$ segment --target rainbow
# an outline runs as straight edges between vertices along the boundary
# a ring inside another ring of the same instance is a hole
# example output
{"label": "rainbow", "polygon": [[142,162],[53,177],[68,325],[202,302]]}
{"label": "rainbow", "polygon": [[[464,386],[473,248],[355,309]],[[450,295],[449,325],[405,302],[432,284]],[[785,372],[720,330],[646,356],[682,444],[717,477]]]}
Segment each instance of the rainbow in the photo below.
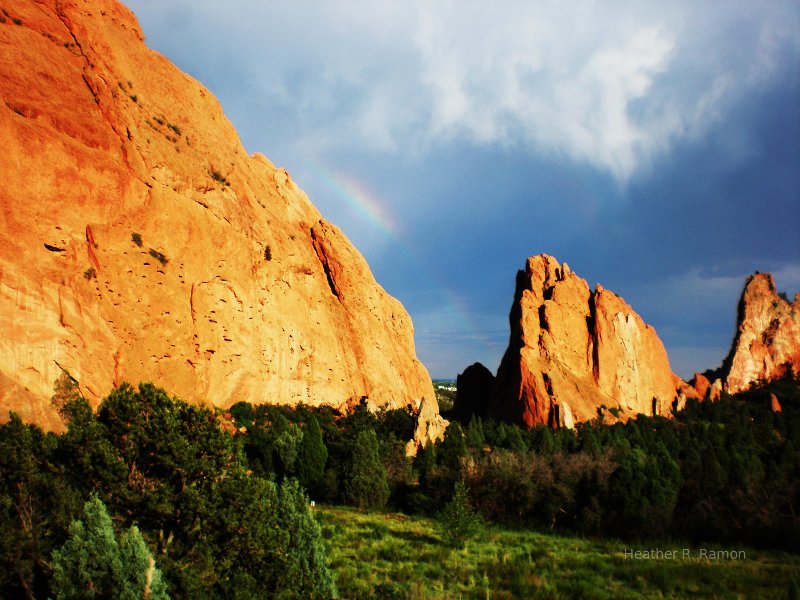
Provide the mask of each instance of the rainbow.
{"label": "rainbow", "polygon": [[394,218],[385,207],[385,203],[375,194],[368,189],[365,185],[354,177],[344,173],[317,166],[314,173],[324,185],[358,214],[384,234],[397,237],[399,229]]}
{"label": "rainbow", "polygon": [[[467,301],[449,288],[443,280],[404,237],[402,229],[388,207],[388,204],[354,176],[335,170],[323,167],[317,164],[314,170],[317,179],[365,221],[373,227],[403,252],[419,275],[421,282],[431,284],[453,321],[463,327],[462,331],[452,333],[459,338],[472,340],[489,348],[492,344],[474,317]],[[429,338],[433,335],[421,334]]]}

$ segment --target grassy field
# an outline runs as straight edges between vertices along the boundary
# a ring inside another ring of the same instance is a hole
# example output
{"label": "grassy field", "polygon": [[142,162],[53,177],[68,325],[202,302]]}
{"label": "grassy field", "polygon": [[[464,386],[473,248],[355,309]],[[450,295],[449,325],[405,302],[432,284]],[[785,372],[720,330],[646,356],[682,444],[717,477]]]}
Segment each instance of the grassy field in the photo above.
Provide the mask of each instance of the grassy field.
{"label": "grassy field", "polygon": [[[700,548],[690,548],[691,558],[683,558],[682,544],[662,544],[661,551],[676,550],[676,558],[640,559],[625,556],[625,550],[647,551],[653,548],[611,540],[591,539],[487,527],[462,550],[451,549],[441,542],[433,520],[390,513],[365,513],[351,508],[323,506],[316,509],[327,544],[340,598],[562,598],[566,599],[659,598],[795,598],[800,580],[800,555],[727,547],[709,546],[703,559]],[[735,559],[710,559],[712,550],[743,550],[747,557]]]}

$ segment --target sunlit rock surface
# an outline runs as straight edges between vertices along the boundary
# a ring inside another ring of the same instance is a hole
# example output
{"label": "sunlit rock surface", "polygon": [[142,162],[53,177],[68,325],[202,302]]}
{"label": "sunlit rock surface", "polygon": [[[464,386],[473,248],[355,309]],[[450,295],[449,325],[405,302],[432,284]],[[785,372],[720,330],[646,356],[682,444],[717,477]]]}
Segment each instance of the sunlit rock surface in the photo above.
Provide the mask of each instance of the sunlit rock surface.
{"label": "sunlit rock surface", "polygon": [[790,372],[800,373],[800,294],[795,295],[793,302],[777,292],[772,275],[768,273],[756,273],[748,278],[738,306],[737,331],[730,351],[716,375],[726,392],[735,393],[746,389],[753,383],[778,379]]}
{"label": "sunlit rock surface", "polygon": [[597,418],[606,419],[626,418],[639,413],[650,415],[669,415],[681,393],[695,395],[693,390],[672,373],[665,348],[652,327],[646,324],[623,299],[599,285],[591,291],[585,280],[572,273],[568,266],[545,254],[528,258],[525,269],[517,274],[516,292],[510,315],[511,334],[508,348],[501,363],[489,405],[489,416],[531,427],[539,424],[570,427],[577,423]]}
{"label": "sunlit rock surface", "polygon": [[225,407],[237,401],[336,405],[366,396],[377,406],[422,408],[429,419],[418,428],[418,438],[442,430],[431,379],[415,353],[412,324],[405,309],[376,283],[365,261],[339,229],[325,221],[288,174],[261,155],[249,156],[215,98],[203,86],[146,46],[138,22],[128,9],[112,0],[20,1],[5,4],[11,16],[0,26],[0,174],[0,406],[3,420],[11,409],[48,428],[60,427],[49,400],[62,369],[76,379],[84,395],[95,403],[121,381],[152,381],[187,400]]}

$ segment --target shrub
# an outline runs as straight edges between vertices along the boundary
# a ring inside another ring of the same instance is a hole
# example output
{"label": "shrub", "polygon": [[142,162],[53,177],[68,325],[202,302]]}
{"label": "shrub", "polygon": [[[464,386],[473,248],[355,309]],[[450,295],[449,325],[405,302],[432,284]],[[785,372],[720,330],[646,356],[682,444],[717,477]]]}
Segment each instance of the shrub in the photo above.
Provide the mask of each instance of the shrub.
{"label": "shrub", "polygon": [[66,421],[67,418],[67,406],[70,402],[81,399],[82,397],[77,380],[70,375],[66,370],[61,369],[61,373],[54,383],[54,393],[51,399],[51,404]]}
{"label": "shrub", "polygon": [[142,238],[141,234],[137,232],[133,232],[131,235],[131,239],[136,246],[141,247],[142,245]]}
{"label": "shrub", "polygon": [[157,259],[162,265],[166,265],[168,262],[168,258],[162,253],[152,248],[149,251],[149,255]]}
{"label": "shrub", "polygon": [[225,176],[219,171],[215,169],[210,169],[209,174],[213,180],[217,182],[226,186],[230,186],[230,183]]}

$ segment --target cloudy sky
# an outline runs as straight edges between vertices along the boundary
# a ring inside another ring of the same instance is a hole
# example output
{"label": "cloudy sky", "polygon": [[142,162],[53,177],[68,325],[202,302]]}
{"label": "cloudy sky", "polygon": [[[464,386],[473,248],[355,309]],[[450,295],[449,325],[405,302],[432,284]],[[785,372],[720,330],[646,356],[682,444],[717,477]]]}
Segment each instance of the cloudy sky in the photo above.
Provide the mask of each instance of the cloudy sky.
{"label": "cloudy sky", "polygon": [[674,370],[683,376],[720,365],[733,337],[737,301],[746,276],[757,270],[774,272],[778,288],[792,295],[800,289],[800,5],[794,1],[657,2],[593,1],[363,1],[129,0],[151,45],[209,88],[219,99],[249,152],[264,152],[275,164],[286,167],[327,219],[340,226],[368,260],[378,281],[407,307],[415,323],[418,354],[435,378],[451,378],[477,360],[495,371],[508,340],[508,316],[516,274],[530,254],[547,253],[567,263],[592,286],[598,282],[625,298],[658,332],[667,347]]}

